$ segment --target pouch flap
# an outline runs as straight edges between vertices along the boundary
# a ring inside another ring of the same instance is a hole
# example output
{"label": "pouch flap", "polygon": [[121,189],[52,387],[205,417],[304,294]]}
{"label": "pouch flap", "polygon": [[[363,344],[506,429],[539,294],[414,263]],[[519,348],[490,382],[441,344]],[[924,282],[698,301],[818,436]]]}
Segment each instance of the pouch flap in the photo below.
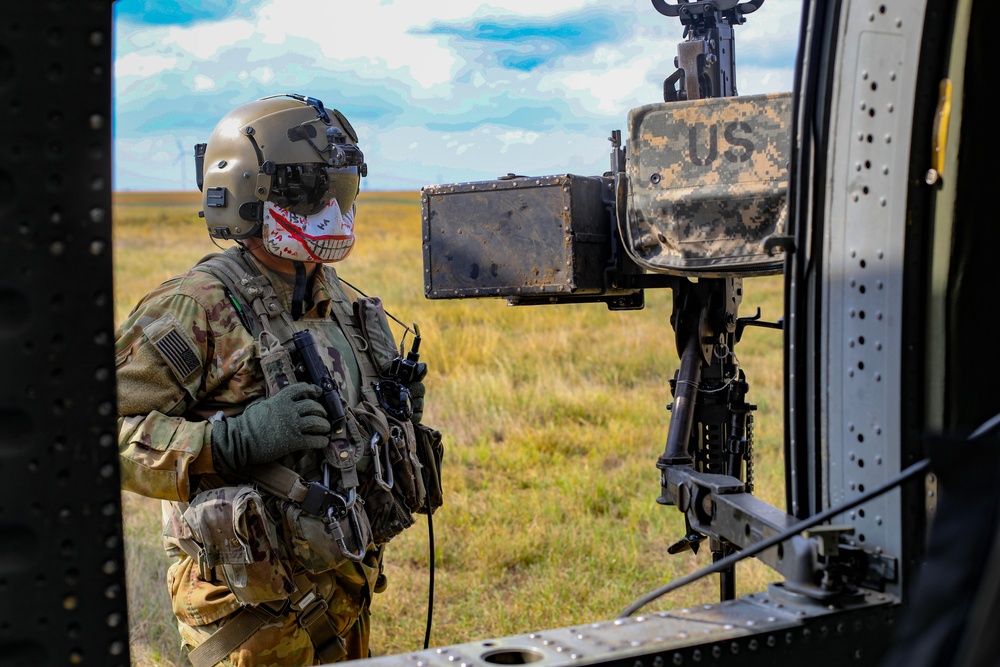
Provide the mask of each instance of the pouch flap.
{"label": "pouch flap", "polygon": [[381,300],[377,297],[361,297],[354,303],[358,320],[369,346],[369,351],[378,373],[383,377],[389,374],[392,363],[399,353]]}
{"label": "pouch flap", "polygon": [[619,220],[628,253],[641,266],[652,272],[707,277],[766,275],[782,272],[783,255],[772,255],[764,248],[767,237],[784,235],[787,224],[787,199],[792,98],[790,93],[759,95],[652,104],[632,109],[629,115],[626,210],[624,218]]}

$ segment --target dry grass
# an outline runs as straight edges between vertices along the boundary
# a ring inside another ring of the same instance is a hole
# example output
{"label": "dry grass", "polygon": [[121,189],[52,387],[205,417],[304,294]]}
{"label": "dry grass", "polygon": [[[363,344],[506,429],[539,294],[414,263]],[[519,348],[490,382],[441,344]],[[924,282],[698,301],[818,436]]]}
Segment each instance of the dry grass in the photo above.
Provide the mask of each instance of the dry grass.
{"label": "dry grass", "polygon": [[[417,321],[424,337],[421,357],[430,367],[425,421],[444,432],[446,504],[434,517],[436,577],[431,645],[438,646],[612,618],[643,593],[710,563],[710,554],[668,556],[665,549],[684,534],[681,514],[654,502],[660,491],[656,458],[663,452],[670,397],[667,381],[678,366],[670,318],[670,291],[648,291],[644,311],[611,312],[601,305],[509,307],[501,300],[426,300],[423,296],[419,194],[365,192],[359,198],[358,247],[339,270],[343,277],[368,293],[381,295],[392,313],[405,322]],[[119,322],[142,293],[214,249],[193,204],[176,194],[164,202],[134,194],[115,200],[116,315]],[[151,501],[131,496],[126,503],[129,593],[143,613],[131,612],[133,655],[141,666],[180,665],[169,608],[162,593],[165,564],[158,552],[159,511]],[[387,548],[388,591],[374,600],[373,647],[380,654],[422,649],[428,596],[428,530],[424,519]],[[748,328],[738,353],[752,386],[748,400],[760,407],[756,414],[757,490],[764,501],[783,505],[781,347],[779,331]],[[765,320],[781,316],[782,281],[777,276],[746,281],[743,314],[761,307]],[[709,578],[658,602],[661,609],[717,599],[716,582]],[[758,590],[775,577],[765,566],[753,563],[739,567],[738,593]]]}

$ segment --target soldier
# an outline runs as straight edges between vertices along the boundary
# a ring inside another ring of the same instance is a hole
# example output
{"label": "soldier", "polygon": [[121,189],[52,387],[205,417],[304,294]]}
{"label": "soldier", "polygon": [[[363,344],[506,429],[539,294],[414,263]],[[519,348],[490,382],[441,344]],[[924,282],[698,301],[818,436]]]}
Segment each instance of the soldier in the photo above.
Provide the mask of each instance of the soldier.
{"label": "soldier", "polygon": [[193,665],[311,665],[369,656],[369,604],[386,585],[381,562],[384,543],[414,522],[413,513],[433,511],[439,504],[440,435],[421,425],[426,367],[414,346],[405,357],[397,346],[381,301],[343,285],[331,264],[347,258],[354,243],[355,199],[367,170],[355,130],[341,113],[302,95],[276,95],[245,104],[226,115],[196,152],[205,221],[211,238],[237,241],[224,252],[207,256],[188,272],[165,282],[141,300],[115,334],[120,421],[119,445],[123,488],[164,502],[164,545],[173,560],[167,580],[182,640]]}

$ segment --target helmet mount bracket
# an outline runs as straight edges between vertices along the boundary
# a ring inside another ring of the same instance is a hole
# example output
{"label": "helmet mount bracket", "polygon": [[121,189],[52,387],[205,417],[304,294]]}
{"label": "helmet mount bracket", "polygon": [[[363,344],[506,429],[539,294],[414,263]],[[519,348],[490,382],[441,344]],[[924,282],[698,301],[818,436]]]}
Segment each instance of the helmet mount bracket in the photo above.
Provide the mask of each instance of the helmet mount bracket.
{"label": "helmet mount bracket", "polygon": [[262,201],[248,201],[242,203],[239,207],[238,211],[240,219],[255,223],[253,230],[255,234],[257,227],[263,219],[263,211],[264,209]]}
{"label": "helmet mount bracket", "polygon": [[276,171],[276,166],[274,162],[270,160],[265,160],[260,166],[257,178],[257,183],[255,189],[255,194],[260,201],[266,201],[270,193],[272,184],[272,178]]}
{"label": "helmet mount bracket", "polygon": [[204,158],[207,145],[206,143],[198,143],[194,145],[195,168],[195,173],[196,183],[199,191],[204,191]]}

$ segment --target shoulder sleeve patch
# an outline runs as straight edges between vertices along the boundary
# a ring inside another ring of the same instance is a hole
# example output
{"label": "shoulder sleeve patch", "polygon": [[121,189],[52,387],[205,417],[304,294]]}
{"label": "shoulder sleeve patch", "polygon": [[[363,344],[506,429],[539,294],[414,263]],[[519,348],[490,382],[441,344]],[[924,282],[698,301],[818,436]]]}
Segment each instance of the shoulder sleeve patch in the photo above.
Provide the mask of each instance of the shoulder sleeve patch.
{"label": "shoulder sleeve patch", "polygon": [[191,339],[183,330],[175,315],[167,313],[144,327],[144,333],[154,346],[175,375],[181,384],[187,384],[188,379],[195,373],[200,371],[202,365]]}

